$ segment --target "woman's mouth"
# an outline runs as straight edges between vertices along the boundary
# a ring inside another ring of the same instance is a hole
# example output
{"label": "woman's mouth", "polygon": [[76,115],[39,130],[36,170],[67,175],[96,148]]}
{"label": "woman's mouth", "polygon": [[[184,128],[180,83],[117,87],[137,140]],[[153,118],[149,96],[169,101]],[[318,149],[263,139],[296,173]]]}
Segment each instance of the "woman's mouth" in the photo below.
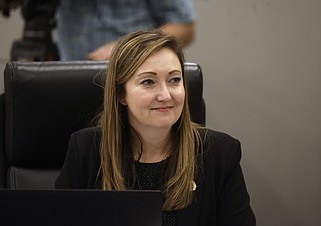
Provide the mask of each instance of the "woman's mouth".
{"label": "woman's mouth", "polygon": [[163,107],[159,107],[151,108],[151,110],[154,110],[160,112],[166,112],[170,111],[173,107],[174,106],[167,106]]}

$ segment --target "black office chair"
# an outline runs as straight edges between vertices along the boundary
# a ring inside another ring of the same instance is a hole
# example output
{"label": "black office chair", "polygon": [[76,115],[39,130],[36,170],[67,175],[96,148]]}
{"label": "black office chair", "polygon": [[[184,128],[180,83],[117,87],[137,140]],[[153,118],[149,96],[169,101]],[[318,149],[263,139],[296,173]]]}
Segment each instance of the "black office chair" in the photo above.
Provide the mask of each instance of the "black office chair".
{"label": "black office chair", "polygon": [[[4,74],[4,84],[5,92],[0,97],[0,188],[21,189],[54,189],[54,184],[64,160],[70,135],[73,132],[90,125],[91,120],[95,117],[103,99],[102,81],[109,62],[103,61],[72,61],[68,62],[11,62],[7,64]],[[194,63],[186,63],[186,76],[189,92],[189,105],[193,121],[205,125],[205,104],[203,98],[203,80],[200,66]]]}

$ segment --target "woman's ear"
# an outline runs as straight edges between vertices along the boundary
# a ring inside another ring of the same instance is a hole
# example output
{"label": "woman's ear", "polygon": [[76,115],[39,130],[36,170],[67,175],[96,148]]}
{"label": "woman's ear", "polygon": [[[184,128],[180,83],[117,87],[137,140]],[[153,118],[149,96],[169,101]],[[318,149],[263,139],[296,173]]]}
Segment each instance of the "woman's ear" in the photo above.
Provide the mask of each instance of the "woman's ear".
{"label": "woman's ear", "polygon": [[120,104],[125,105],[123,106],[127,106],[126,102],[126,98],[124,97],[126,97],[125,90],[123,93],[122,91],[119,97],[119,100]]}
{"label": "woman's ear", "polygon": [[120,100],[120,104],[124,105],[125,107],[127,105],[125,99],[126,98],[121,98]]}

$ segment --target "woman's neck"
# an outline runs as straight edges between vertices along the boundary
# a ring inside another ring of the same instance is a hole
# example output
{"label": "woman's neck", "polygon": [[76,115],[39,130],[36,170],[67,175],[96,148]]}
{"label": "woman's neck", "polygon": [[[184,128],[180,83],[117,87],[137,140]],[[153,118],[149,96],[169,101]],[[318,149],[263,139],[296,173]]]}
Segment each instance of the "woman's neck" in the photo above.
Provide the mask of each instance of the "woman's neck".
{"label": "woman's neck", "polygon": [[[167,133],[146,133],[140,134],[142,145],[142,149],[141,151],[140,149],[140,145],[133,145],[139,148],[134,148],[138,151],[135,154],[135,159],[138,160],[138,157],[140,162],[144,162],[148,163],[157,162],[161,161],[167,158],[170,154],[170,131],[165,132]],[[140,144],[139,140],[136,140],[135,144]],[[139,155],[142,150],[142,152],[140,158]]]}

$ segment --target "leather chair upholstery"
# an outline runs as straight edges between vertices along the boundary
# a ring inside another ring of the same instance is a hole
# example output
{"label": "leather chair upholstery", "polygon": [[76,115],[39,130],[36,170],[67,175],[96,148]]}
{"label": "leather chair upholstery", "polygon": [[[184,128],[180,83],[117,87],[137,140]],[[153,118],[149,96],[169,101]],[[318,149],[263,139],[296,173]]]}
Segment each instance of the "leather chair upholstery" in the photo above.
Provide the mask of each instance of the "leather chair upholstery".
{"label": "leather chair upholstery", "polygon": [[[67,62],[10,62],[5,66],[4,79],[5,92],[0,97],[0,188],[19,189],[53,189],[55,180],[64,161],[70,135],[73,132],[90,125],[91,120],[96,116],[103,99],[102,81],[109,62],[103,61],[71,61]],[[205,125],[205,104],[203,98],[203,80],[200,66],[194,63],[186,63],[186,76],[189,93],[189,105],[193,121]]]}

